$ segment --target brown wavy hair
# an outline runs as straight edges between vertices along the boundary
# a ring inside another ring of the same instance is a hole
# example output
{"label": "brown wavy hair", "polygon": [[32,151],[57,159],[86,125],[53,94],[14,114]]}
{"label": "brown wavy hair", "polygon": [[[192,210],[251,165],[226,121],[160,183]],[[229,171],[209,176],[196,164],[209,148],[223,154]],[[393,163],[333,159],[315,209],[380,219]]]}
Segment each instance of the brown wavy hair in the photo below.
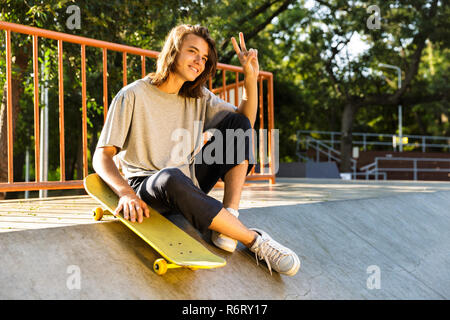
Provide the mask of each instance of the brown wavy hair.
{"label": "brown wavy hair", "polygon": [[182,24],[175,27],[170,31],[166,39],[162,50],[158,56],[157,61],[157,71],[148,75],[152,84],[158,86],[164,83],[168,78],[170,72],[175,72],[176,60],[181,49],[185,37],[189,34],[193,34],[202,38],[208,43],[208,58],[203,72],[193,81],[186,81],[181,88],[178,94],[184,97],[199,98],[203,96],[202,88],[204,87],[210,76],[215,75],[218,57],[215,42],[211,37],[207,28],[199,25]]}

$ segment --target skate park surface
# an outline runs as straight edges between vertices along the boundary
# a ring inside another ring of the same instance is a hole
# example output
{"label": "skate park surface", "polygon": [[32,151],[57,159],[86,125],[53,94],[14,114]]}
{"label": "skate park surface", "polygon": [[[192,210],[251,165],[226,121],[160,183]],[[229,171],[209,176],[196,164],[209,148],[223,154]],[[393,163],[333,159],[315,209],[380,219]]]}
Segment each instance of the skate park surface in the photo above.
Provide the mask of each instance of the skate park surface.
{"label": "skate park surface", "polygon": [[[210,242],[209,235],[200,235],[180,214],[168,217],[215,253],[227,259],[227,266],[218,269],[204,270],[172,269],[162,277],[153,272],[152,263],[160,256],[141,239],[112,217],[107,217],[101,222],[94,222],[91,210],[98,204],[88,196],[79,196],[22,200],[0,201],[0,299],[250,299],[254,300],[315,299],[450,299],[450,182],[379,181],[324,179],[278,178],[274,186],[264,182],[247,184],[243,191],[239,218],[247,226],[264,230],[276,240],[296,252],[301,259],[301,268],[295,276],[290,277],[269,272],[263,260],[257,265],[254,255],[240,243],[235,253],[228,253],[217,248]],[[223,189],[215,188],[210,195],[222,201]]]}

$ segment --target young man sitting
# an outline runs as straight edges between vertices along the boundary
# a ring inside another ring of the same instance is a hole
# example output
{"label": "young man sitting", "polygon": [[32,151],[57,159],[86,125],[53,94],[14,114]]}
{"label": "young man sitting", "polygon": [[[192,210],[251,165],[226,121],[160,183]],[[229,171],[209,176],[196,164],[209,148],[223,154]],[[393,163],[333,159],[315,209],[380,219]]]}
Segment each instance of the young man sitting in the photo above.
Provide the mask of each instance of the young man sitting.
{"label": "young man sitting", "polygon": [[[259,73],[258,52],[253,49],[247,50],[242,33],[240,33],[240,45],[232,37],[232,42],[245,74],[243,100],[238,108],[220,99],[205,87],[207,80],[216,72],[217,52],[207,28],[201,26],[181,25],[171,30],[158,57],[156,72],[136,81],[121,89],[112,102],[93,159],[94,169],[120,198],[115,215],[122,211],[125,219],[139,223],[145,218],[151,219],[147,204],[162,214],[173,210],[185,216],[189,222],[201,232],[212,230],[212,243],[223,249],[233,253],[238,240],[248,247],[260,260],[265,259],[269,269],[291,276],[296,274],[300,266],[299,258],[294,252],[275,241],[264,231],[244,226],[237,217],[241,193],[245,179],[251,168],[252,146],[250,139],[228,139],[223,141],[223,160],[208,165],[205,161],[198,161],[202,154],[194,151],[204,150],[214,141],[214,137],[202,148],[202,133],[213,128],[218,136],[226,137],[226,130],[249,130],[254,126],[257,110],[257,78]],[[225,182],[223,203],[207,195],[220,178]],[[191,136],[191,145],[184,146],[180,155],[179,145],[173,134],[180,129]],[[226,155],[229,151],[236,155],[243,154],[245,158],[225,161]],[[121,175],[113,160],[117,154],[126,180]]]}

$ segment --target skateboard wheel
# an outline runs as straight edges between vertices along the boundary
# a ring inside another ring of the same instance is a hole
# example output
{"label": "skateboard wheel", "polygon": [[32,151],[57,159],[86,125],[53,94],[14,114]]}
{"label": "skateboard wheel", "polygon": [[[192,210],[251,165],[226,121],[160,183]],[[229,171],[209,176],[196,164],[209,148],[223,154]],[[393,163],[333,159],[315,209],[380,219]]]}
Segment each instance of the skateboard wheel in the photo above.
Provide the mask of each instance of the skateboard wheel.
{"label": "skateboard wheel", "polygon": [[153,267],[154,271],[159,275],[162,275],[166,273],[167,271],[167,262],[163,259],[159,259],[155,260]]}
{"label": "skateboard wheel", "polygon": [[94,215],[94,219],[97,221],[100,221],[102,219],[103,215],[103,209],[99,207],[98,207],[93,210]]}

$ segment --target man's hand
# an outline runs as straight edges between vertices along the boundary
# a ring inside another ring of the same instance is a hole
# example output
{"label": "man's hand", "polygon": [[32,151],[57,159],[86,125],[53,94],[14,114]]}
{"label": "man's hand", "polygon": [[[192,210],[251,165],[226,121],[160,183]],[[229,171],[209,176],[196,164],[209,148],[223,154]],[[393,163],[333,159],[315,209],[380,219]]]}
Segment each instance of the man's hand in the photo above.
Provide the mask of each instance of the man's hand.
{"label": "man's hand", "polygon": [[131,194],[126,194],[121,196],[119,200],[118,206],[113,214],[116,216],[123,210],[123,215],[125,220],[131,220],[131,222],[136,222],[143,223],[143,217],[150,218],[150,212],[146,203],[142,200],[135,194]]}
{"label": "man's hand", "polygon": [[236,40],[234,37],[231,38],[232,44],[238,57],[240,62],[243,67],[245,76],[256,80],[259,74],[258,49],[251,49],[247,51],[245,43],[244,36],[242,32],[239,33],[240,43],[240,48]]}
{"label": "man's hand", "polygon": [[93,157],[93,163],[94,169],[106,183],[119,197],[119,201],[118,206],[113,213],[116,217],[123,209],[123,215],[126,220],[131,219],[132,222],[136,222],[136,218],[139,223],[143,222],[144,214],[147,219],[150,215],[150,212],[145,202],[140,199],[122,176],[119,171],[113,160],[113,158],[119,150],[117,147],[111,146],[97,148]]}

